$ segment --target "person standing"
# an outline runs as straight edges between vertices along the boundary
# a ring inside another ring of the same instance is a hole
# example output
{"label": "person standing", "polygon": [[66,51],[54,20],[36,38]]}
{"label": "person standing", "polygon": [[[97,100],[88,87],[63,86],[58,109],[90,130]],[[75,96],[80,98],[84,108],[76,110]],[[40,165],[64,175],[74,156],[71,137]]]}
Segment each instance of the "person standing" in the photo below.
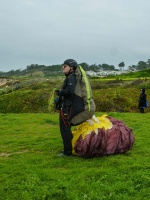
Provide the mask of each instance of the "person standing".
{"label": "person standing", "polygon": [[71,113],[71,107],[75,91],[76,81],[75,71],[77,66],[77,62],[76,61],[72,59],[67,59],[69,60],[64,61],[63,68],[63,73],[65,74],[66,78],[64,81],[63,85],[61,90],[57,90],[55,91],[58,96],[59,96],[60,100],[60,107],[61,107],[59,119],[60,131],[64,146],[64,150],[62,150],[62,155],[66,155],[68,156],[72,155],[72,142],[71,144],[72,139],[72,135],[70,123]]}
{"label": "person standing", "polygon": [[[56,90],[55,92],[59,97],[59,102],[60,112],[59,119],[60,131],[63,142],[64,148],[61,154],[58,155],[62,156],[60,155],[66,155],[68,156],[72,155],[72,140],[73,136],[72,135],[71,126],[75,126],[91,118],[93,115],[95,111],[96,107],[93,99],[91,98],[92,96],[88,97],[87,102],[84,99],[80,93],[82,93],[82,91],[85,97],[85,93],[83,91],[87,89],[86,87],[82,85],[82,89],[79,83],[83,81],[83,77],[81,77],[82,81],[78,79],[79,66],[75,60],[71,59],[68,59],[64,61],[63,66],[63,73],[64,73],[66,77],[65,79],[61,90]],[[89,83],[88,94],[89,96],[90,94],[91,87]]]}
{"label": "person standing", "polygon": [[140,94],[139,99],[138,103],[139,101],[138,106],[138,107],[140,111],[140,113],[144,113],[144,109],[146,108],[146,97],[145,88],[141,88],[143,89],[140,89]]}

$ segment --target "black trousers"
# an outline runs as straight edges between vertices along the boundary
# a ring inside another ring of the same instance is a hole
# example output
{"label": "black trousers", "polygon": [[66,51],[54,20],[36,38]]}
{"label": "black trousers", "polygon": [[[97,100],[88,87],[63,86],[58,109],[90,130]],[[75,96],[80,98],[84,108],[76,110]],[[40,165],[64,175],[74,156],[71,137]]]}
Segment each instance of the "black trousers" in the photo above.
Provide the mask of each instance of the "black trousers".
{"label": "black trousers", "polygon": [[69,155],[73,154],[72,153],[72,138],[73,138],[71,130],[71,126],[69,122],[70,122],[71,117],[64,116],[63,113],[60,112],[59,119],[60,131],[63,142],[64,148],[64,154]]}
{"label": "black trousers", "polygon": [[140,108],[140,113],[144,113],[144,108]]}

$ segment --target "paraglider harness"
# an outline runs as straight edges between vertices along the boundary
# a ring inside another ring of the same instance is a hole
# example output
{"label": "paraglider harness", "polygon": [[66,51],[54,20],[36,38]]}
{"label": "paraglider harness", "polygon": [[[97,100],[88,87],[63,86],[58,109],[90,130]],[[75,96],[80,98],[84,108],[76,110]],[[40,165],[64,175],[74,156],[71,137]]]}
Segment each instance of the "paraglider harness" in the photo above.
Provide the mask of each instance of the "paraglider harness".
{"label": "paraglider harness", "polygon": [[[74,96],[74,95],[69,96],[71,97],[66,97],[58,94],[58,95],[55,99],[55,109],[60,111],[60,115],[63,122],[66,128],[69,126],[70,126],[70,122],[72,117],[74,116],[72,110],[72,104]],[[70,76],[75,76],[74,73],[71,73],[64,82],[63,88],[66,88],[67,81]]]}
{"label": "paraglider harness", "polygon": [[60,96],[58,96],[54,98],[54,104],[55,112],[59,111],[62,119],[65,126],[66,127],[70,126],[70,121],[72,114],[72,106],[69,107],[69,110],[66,110],[66,112],[63,111],[62,106],[62,98],[64,97]]}
{"label": "paraglider harness", "polygon": [[[91,107],[90,100],[92,97],[91,87],[89,81],[85,72],[83,68],[79,65],[76,70],[75,74],[76,76],[76,80],[77,82],[75,88],[75,96],[77,96],[83,99],[83,105],[84,107],[79,110],[77,114],[83,111],[84,111],[85,108],[89,110],[89,112]],[[72,110],[72,105],[70,106],[69,104],[69,108],[66,113],[63,111],[61,105],[62,107],[62,96],[56,96],[56,92],[55,94],[56,89],[55,87],[52,91],[48,101],[49,102],[49,106],[48,107],[49,111],[53,111],[52,110],[55,112],[59,111],[63,121],[66,127],[67,127],[70,125],[71,117],[72,119],[75,115],[73,114],[74,112],[73,108]],[[76,106],[75,107],[76,109]]]}

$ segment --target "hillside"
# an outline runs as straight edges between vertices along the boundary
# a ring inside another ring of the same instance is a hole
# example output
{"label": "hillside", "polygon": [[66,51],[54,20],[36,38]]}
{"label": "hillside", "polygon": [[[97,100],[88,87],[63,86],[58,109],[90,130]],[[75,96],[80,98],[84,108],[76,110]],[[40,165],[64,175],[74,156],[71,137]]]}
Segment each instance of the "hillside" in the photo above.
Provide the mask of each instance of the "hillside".
{"label": "hillside", "polygon": [[[61,88],[64,76],[60,76],[46,77],[35,74],[31,77],[22,76],[5,78],[0,78],[0,112],[5,113],[10,113],[37,112],[48,112],[48,108],[47,104],[49,96],[51,91],[54,87],[58,89]],[[150,94],[150,79],[149,77],[150,73],[150,69],[146,70],[123,74],[115,76],[109,76],[102,78],[95,77],[91,77],[90,80],[92,87],[93,93],[93,97],[96,103],[97,111],[108,112],[114,111],[121,112],[138,112],[137,104],[139,96],[139,89],[143,87],[146,89],[146,93],[149,100]],[[149,108],[146,110],[149,111]]]}

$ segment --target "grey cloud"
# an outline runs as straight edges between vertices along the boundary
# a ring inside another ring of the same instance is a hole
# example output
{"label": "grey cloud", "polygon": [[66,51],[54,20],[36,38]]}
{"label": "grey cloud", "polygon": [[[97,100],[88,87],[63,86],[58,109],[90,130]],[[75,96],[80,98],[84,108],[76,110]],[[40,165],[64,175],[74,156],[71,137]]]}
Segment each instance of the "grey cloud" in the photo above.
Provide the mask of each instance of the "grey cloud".
{"label": "grey cloud", "polygon": [[149,10],[150,4],[149,0],[145,0],[144,3],[139,0],[106,0],[108,1],[102,0],[81,0],[54,0],[56,1],[48,0],[8,0],[4,1],[0,0],[0,22],[1,26],[0,33],[0,71],[5,71],[13,69],[25,68],[27,65],[34,64],[42,64],[49,65],[62,63],[64,59],[66,59],[70,57],[75,59],[79,62],[86,62],[90,64],[96,63],[99,64],[106,63],[118,66],[119,62],[124,61],[126,66],[136,64],[141,60],[145,61],[149,59],[150,51],[150,38],[149,36],[150,28],[149,24],[150,14]]}

